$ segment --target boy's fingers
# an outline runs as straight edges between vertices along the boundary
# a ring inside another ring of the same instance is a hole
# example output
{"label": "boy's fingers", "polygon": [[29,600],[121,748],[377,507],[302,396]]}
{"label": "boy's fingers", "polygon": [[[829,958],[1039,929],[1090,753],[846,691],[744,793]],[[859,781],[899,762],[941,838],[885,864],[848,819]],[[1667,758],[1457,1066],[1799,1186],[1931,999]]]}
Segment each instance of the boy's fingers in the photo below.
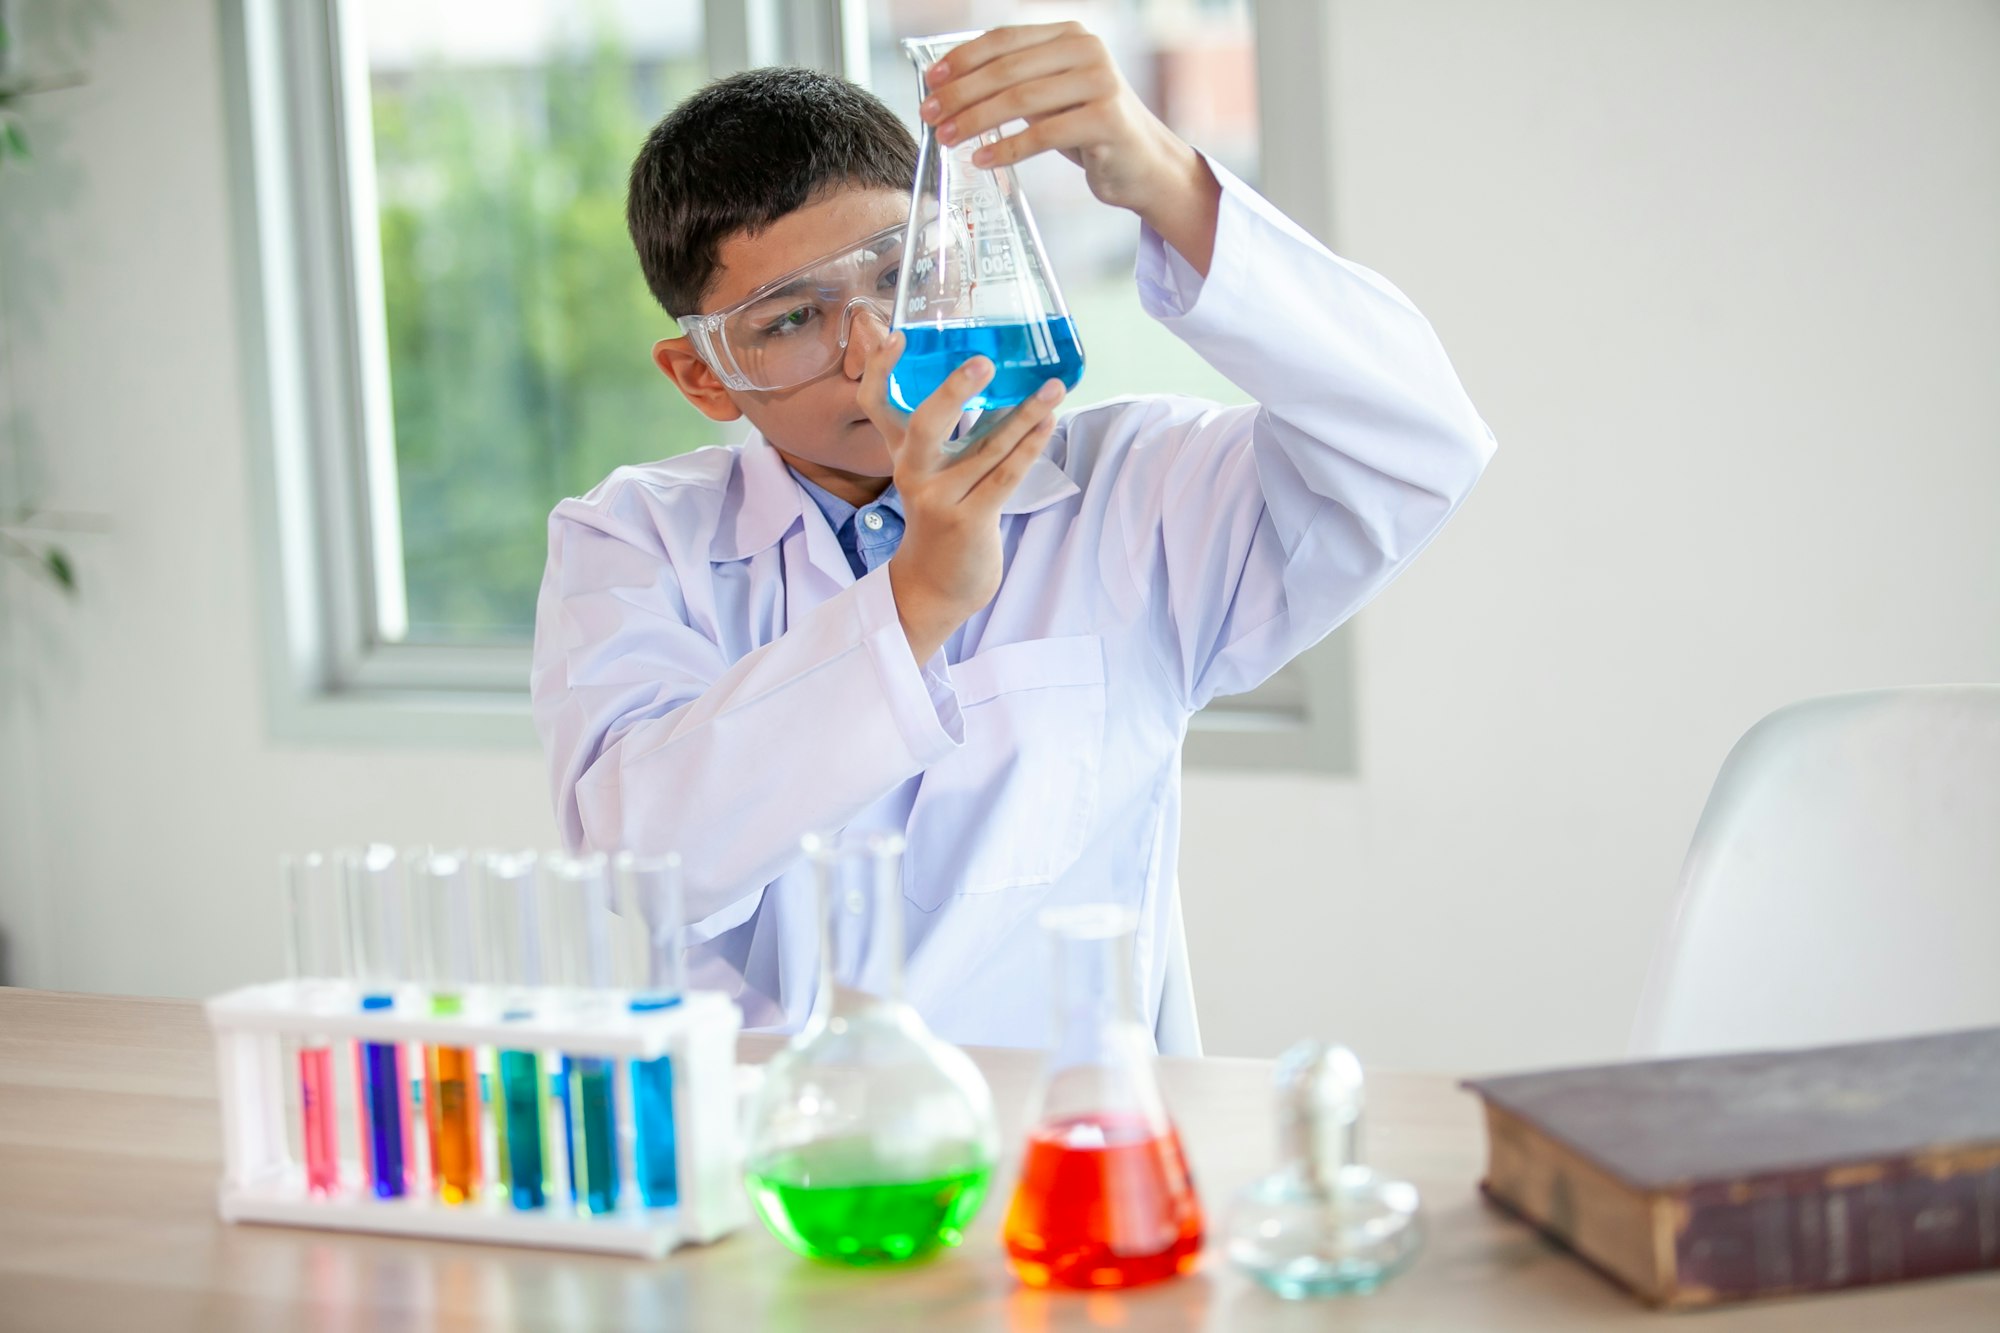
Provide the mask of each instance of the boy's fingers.
{"label": "boy's fingers", "polygon": [[990,359],[976,355],[959,366],[918,407],[909,419],[908,432],[913,438],[923,441],[928,448],[942,457],[942,445],[962,416],[967,402],[991,381],[996,369]]}
{"label": "boy's fingers", "polygon": [[1063,396],[1061,381],[1049,380],[1033,397],[1022,404],[990,437],[989,445],[955,482],[963,500],[982,493],[984,485],[995,471],[1008,464],[1022,442],[1045,427],[1052,427],[1055,420],[1055,408]]}
{"label": "boy's fingers", "polygon": [[1059,38],[1078,35],[1088,30],[1075,21],[1049,24],[1007,26],[991,29],[979,37],[954,48],[926,73],[927,85],[933,88],[1013,52]]}
{"label": "boy's fingers", "polygon": [[1036,121],[1024,130],[1004,137],[982,148],[974,160],[988,168],[1015,164],[1046,150],[1078,148],[1100,140],[1103,136],[1101,107],[1083,106]]}
{"label": "boy's fingers", "polygon": [[1049,416],[1036,423],[980,480],[965,497],[967,501],[989,502],[997,506],[1004,503],[1018,486],[1037,458],[1041,457],[1053,433],[1057,418]]}
{"label": "boy's fingers", "polygon": [[929,89],[931,95],[920,110],[923,120],[939,125],[1007,87],[1047,76],[1085,62],[1093,53],[1087,38],[1060,37],[1011,52]]}

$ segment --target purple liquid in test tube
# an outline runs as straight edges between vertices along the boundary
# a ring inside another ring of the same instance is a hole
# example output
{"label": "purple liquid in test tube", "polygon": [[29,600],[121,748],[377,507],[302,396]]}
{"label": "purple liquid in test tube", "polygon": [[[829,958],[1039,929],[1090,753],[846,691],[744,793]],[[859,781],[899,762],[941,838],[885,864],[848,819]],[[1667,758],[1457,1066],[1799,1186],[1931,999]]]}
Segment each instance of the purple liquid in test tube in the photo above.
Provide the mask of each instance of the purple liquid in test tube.
{"label": "purple liquid in test tube", "polygon": [[[401,868],[394,849],[378,843],[346,858],[348,919],[363,1011],[395,1010],[397,985],[403,980],[403,943],[406,914]],[[412,1188],[412,1105],[400,1042],[358,1042],[357,1067],[361,1136],[364,1163],[372,1193],[383,1199],[404,1197]]]}

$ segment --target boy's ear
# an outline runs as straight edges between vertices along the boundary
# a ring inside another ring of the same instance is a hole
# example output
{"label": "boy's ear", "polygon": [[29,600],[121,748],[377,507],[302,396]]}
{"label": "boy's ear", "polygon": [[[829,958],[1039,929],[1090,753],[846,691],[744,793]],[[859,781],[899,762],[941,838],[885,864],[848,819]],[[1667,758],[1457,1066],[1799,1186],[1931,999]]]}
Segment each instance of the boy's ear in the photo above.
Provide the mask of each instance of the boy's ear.
{"label": "boy's ear", "polygon": [[672,380],[688,400],[710,419],[721,422],[738,420],[742,414],[722,382],[693,349],[691,339],[683,336],[658,340],[652,347],[653,361]]}

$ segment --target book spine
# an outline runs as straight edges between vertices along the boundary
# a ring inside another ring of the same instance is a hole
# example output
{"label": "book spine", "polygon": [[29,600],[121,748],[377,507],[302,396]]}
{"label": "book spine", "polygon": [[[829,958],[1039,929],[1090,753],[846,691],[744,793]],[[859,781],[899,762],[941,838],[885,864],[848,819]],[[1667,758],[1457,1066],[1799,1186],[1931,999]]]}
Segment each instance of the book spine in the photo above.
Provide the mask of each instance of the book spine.
{"label": "book spine", "polygon": [[1669,1303],[1680,1305],[1878,1284],[2000,1268],[2000,1156],[1989,1151],[1970,1160],[1915,1159],[1695,1187],[1688,1192],[1676,1240],[1676,1273]]}

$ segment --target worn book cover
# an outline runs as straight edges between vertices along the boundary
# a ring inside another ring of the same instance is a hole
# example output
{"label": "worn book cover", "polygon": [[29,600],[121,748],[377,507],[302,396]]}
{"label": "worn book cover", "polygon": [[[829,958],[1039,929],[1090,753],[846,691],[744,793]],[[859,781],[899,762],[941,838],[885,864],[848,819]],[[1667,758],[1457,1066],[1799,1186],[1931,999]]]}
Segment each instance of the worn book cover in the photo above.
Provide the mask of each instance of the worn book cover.
{"label": "worn book cover", "polygon": [[1682,1307],[2000,1268],[2000,1027],[1843,1046],[1640,1062],[1471,1080],[1464,1085],[1485,1100],[1490,1150],[1483,1191],[1654,1304]]}

